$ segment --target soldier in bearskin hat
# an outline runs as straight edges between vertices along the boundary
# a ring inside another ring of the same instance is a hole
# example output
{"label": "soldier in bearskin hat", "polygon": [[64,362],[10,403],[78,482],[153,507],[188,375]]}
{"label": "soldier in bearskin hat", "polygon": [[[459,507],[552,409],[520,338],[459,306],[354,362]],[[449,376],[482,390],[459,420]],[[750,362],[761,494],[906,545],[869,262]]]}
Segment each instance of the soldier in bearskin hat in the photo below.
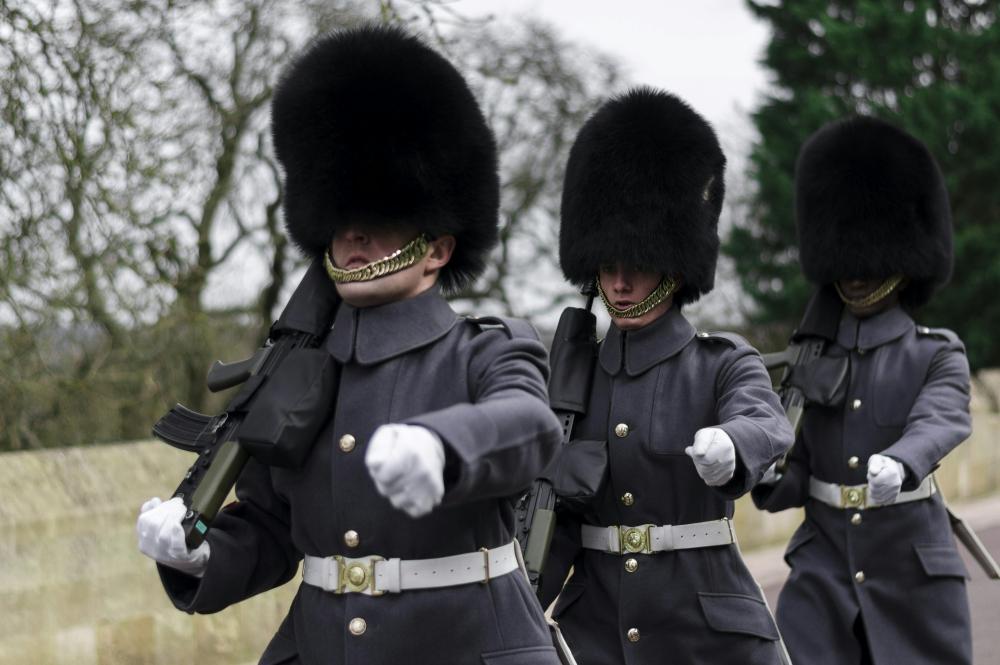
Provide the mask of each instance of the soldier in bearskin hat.
{"label": "soldier in bearskin hat", "polygon": [[138,526],[140,549],[158,561],[164,586],[177,607],[188,612],[214,612],[292,579],[304,558],[303,579],[291,610],[260,662],[364,664],[500,662],[513,665],[558,662],[544,618],[521,572],[512,533],[511,495],[526,487],[553,455],[561,430],[546,401],[547,353],[528,324],[516,320],[459,318],[441,293],[460,288],[479,275],[497,238],[499,190],[495,141],[468,86],[452,65],[417,39],[391,27],[362,27],[321,38],[293,63],[278,84],[272,110],[274,143],[285,174],[285,220],[292,239],[311,257],[322,257],[343,302],[323,346],[340,366],[339,391],[330,418],[301,469],[270,468],[251,460],[237,485],[238,502],[219,513],[204,545],[189,553],[178,523],[185,509],[178,499],[144,504]]}
{"label": "soldier in bearskin hat", "polygon": [[[821,289],[815,302],[822,303],[824,292],[833,314],[811,307],[800,329],[827,339],[824,356],[849,359],[841,402],[806,409],[801,431],[784,473],[772,475],[753,492],[756,504],[770,511],[805,505],[805,520],[793,537],[784,556],[793,570],[780,596],[776,615],[794,661],[819,665],[971,663],[971,638],[964,566],[950,533],[949,519],[932,474],[944,456],[970,434],[969,370],[962,343],[952,331],[916,325],[910,315],[950,278],[952,263],[952,225],[945,183],[934,159],[922,142],[884,121],[859,116],[825,125],[804,144],[796,168],[795,190],[800,259],[806,277]],[[826,331],[816,322],[828,317],[834,324]]]}
{"label": "soldier in bearskin hat", "polygon": [[612,322],[599,349],[588,411],[575,424],[574,439],[606,442],[609,465],[604,485],[593,502],[576,510],[575,517],[561,512],[540,599],[547,605],[563,580],[552,578],[561,562],[572,560],[573,570],[552,611],[580,664],[648,663],[779,664],[780,636],[760,591],[741,558],[732,529],[733,504],[792,443],[792,432],[758,353],[736,334],[697,332],[681,309],[712,289],[719,246],[717,223],[723,201],[725,159],[711,126],[675,95],[640,87],[610,100],[585,123],[570,152],[562,201],[560,241],[561,266],[567,279],[580,286],[595,282]]}

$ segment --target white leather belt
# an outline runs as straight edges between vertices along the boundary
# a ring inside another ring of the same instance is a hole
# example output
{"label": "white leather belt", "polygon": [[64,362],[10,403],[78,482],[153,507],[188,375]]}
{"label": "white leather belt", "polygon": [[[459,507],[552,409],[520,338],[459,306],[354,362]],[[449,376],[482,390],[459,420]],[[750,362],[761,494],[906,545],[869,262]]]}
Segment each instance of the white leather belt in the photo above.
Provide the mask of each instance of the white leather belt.
{"label": "white leather belt", "polygon": [[375,556],[352,558],[340,556],[320,557],[304,555],[303,579],[306,583],[336,594],[357,593],[374,596],[410,590],[439,588],[486,581],[515,571],[519,566],[513,542],[494,549],[482,549],[476,552],[437,558],[408,560]]}
{"label": "white leather belt", "polygon": [[730,544],[736,541],[731,520],[725,518],[718,520],[678,525],[657,525],[647,524],[636,526],[613,526],[603,527],[588,525],[581,525],[581,543],[584,548],[615,554],[648,553],[717,546]]}
{"label": "white leather belt", "polygon": [[809,478],[809,493],[812,498],[836,508],[859,510],[874,508],[926,499],[930,497],[938,491],[933,476],[927,476],[916,490],[900,493],[894,501],[888,504],[879,504],[873,503],[867,492],[867,485],[842,485],[821,481],[813,477]]}

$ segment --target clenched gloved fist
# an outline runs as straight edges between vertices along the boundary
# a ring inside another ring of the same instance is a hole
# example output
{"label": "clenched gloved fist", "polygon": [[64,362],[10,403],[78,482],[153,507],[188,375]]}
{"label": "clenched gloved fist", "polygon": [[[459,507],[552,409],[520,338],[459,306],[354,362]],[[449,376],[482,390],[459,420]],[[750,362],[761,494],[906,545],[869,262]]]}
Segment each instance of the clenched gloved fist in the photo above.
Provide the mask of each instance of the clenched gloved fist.
{"label": "clenched gloved fist", "polygon": [[729,436],[724,430],[717,428],[704,428],[697,431],[695,435],[693,445],[686,447],[685,452],[693,459],[698,475],[710,486],[722,486],[733,477],[736,465],[736,454],[735,447]]}
{"label": "clenched gloved fist", "polygon": [[379,493],[388,498],[392,505],[413,517],[419,517],[428,513],[441,502],[444,492],[444,475],[445,457],[444,446],[436,434],[423,427],[398,424],[388,424],[378,428],[370,440],[364,461]]}
{"label": "clenched gloved fist", "polygon": [[905,475],[905,468],[901,463],[889,457],[878,454],[869,457],[867,474],[868,486],[868,494],[874,504],[887,504],[893,502],[899,494]]}
{"label": "clenched gloved fist", "polygon": [[162,564],[182,572],[199,578],[203,576],[208,564],[210,553],[209,543],[205,541],[194,550],[188,550],[181,522],[187,510],[181,498],[173,498],[166,502],[154,497],[142,505],[136,527],[139,548],[142,553]]}

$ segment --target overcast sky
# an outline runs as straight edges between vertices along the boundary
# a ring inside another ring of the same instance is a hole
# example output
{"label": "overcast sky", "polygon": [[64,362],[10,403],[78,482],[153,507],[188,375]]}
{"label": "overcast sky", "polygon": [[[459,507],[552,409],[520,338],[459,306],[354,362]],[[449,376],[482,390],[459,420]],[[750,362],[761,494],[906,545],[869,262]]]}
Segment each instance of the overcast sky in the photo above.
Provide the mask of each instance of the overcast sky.
{"label": "overcast sky", "polygon": [[[537,0],[460,0],[453,5],[459,13],[471,17],[492,14],[499,18],[521,15],[536,16],[558,26],[564,37],[585,47],[589,45],[617,58],[625,67],[629,81],[665,89],[682,97],[713,124],[727,157],[727,199],[741,191],[745,159],[755,134],[749,115],[768,89],[768,76],[759,63],[770,35],[765,25],[754,18],[741,0]],[[733,327],[741,322],[744,303],[729,261],[721,259],[714,290],[685,312],[698,325]],[[719,226],[724,233],[733,220],[726,210]]]}
{"label": "overcast sky", "polygon": [[752,137],[747,116],[768,86],[766,74],[758,63],[766,46],[768,32],[764,24],[755,20],[742,0],[576,0],[461,0],[453,6],[462,13],[471,16],[491,14],[501,17],[520,15],[537,16],[557,25],[566,37],[585,46],[590,45],[617,57],[625,66],[632,81],[666,89],[685,99],[714,125],[726,145]]}

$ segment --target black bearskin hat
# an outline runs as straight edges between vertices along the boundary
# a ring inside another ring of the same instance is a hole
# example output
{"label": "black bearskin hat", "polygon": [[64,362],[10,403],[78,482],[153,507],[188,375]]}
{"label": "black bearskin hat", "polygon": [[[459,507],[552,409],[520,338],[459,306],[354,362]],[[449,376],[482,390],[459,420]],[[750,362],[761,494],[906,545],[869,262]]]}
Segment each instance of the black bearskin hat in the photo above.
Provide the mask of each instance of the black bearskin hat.
{"label": "black bearskin hat", "polygon": [[560,261],[566,278],[581,287],[595,278],[601,265],[620,262],[624,265],[680,277],[683,284],[674,297],[678,304],[690,303],[713,288],[719,245],[717,224],[723,201],[725,158],[712,127],[676,95],[640,86],[606,102],[582,127],[571,150],[566,170],[561,212]]}
{"label": "black bearskin hat", "polygon": [[475,99],[461,75],[447,60],[416,38],[396,28],[370,25],[337,32],[316,40],[285,72],[278,83],[272,106],[272,128],[276,152],[285,172],[285,223],[292,238],[308,255],[319,256],[328,246],[336,229],[350,223],[392,226],[409,224],[432,236],[447,234],[456,236],[456,249],[440,275],[444,289],[458,290],[479,275],[498,236],[499,183],[495,140]]}
{"label": "black bearskin hat", "polygon": [[829,123],[807,140],[798,157],[795,178],[796,213],[801,265],[808,280],[820,285],[851,278],[879,279],[902,273],[910,282],[900,293],[901,303],[912,308],[923,304],[949,279],[952,267],[952,224],[947,192],[940,169],[925,145],[905,132],[884,121],[868,117],[855,117]]}

